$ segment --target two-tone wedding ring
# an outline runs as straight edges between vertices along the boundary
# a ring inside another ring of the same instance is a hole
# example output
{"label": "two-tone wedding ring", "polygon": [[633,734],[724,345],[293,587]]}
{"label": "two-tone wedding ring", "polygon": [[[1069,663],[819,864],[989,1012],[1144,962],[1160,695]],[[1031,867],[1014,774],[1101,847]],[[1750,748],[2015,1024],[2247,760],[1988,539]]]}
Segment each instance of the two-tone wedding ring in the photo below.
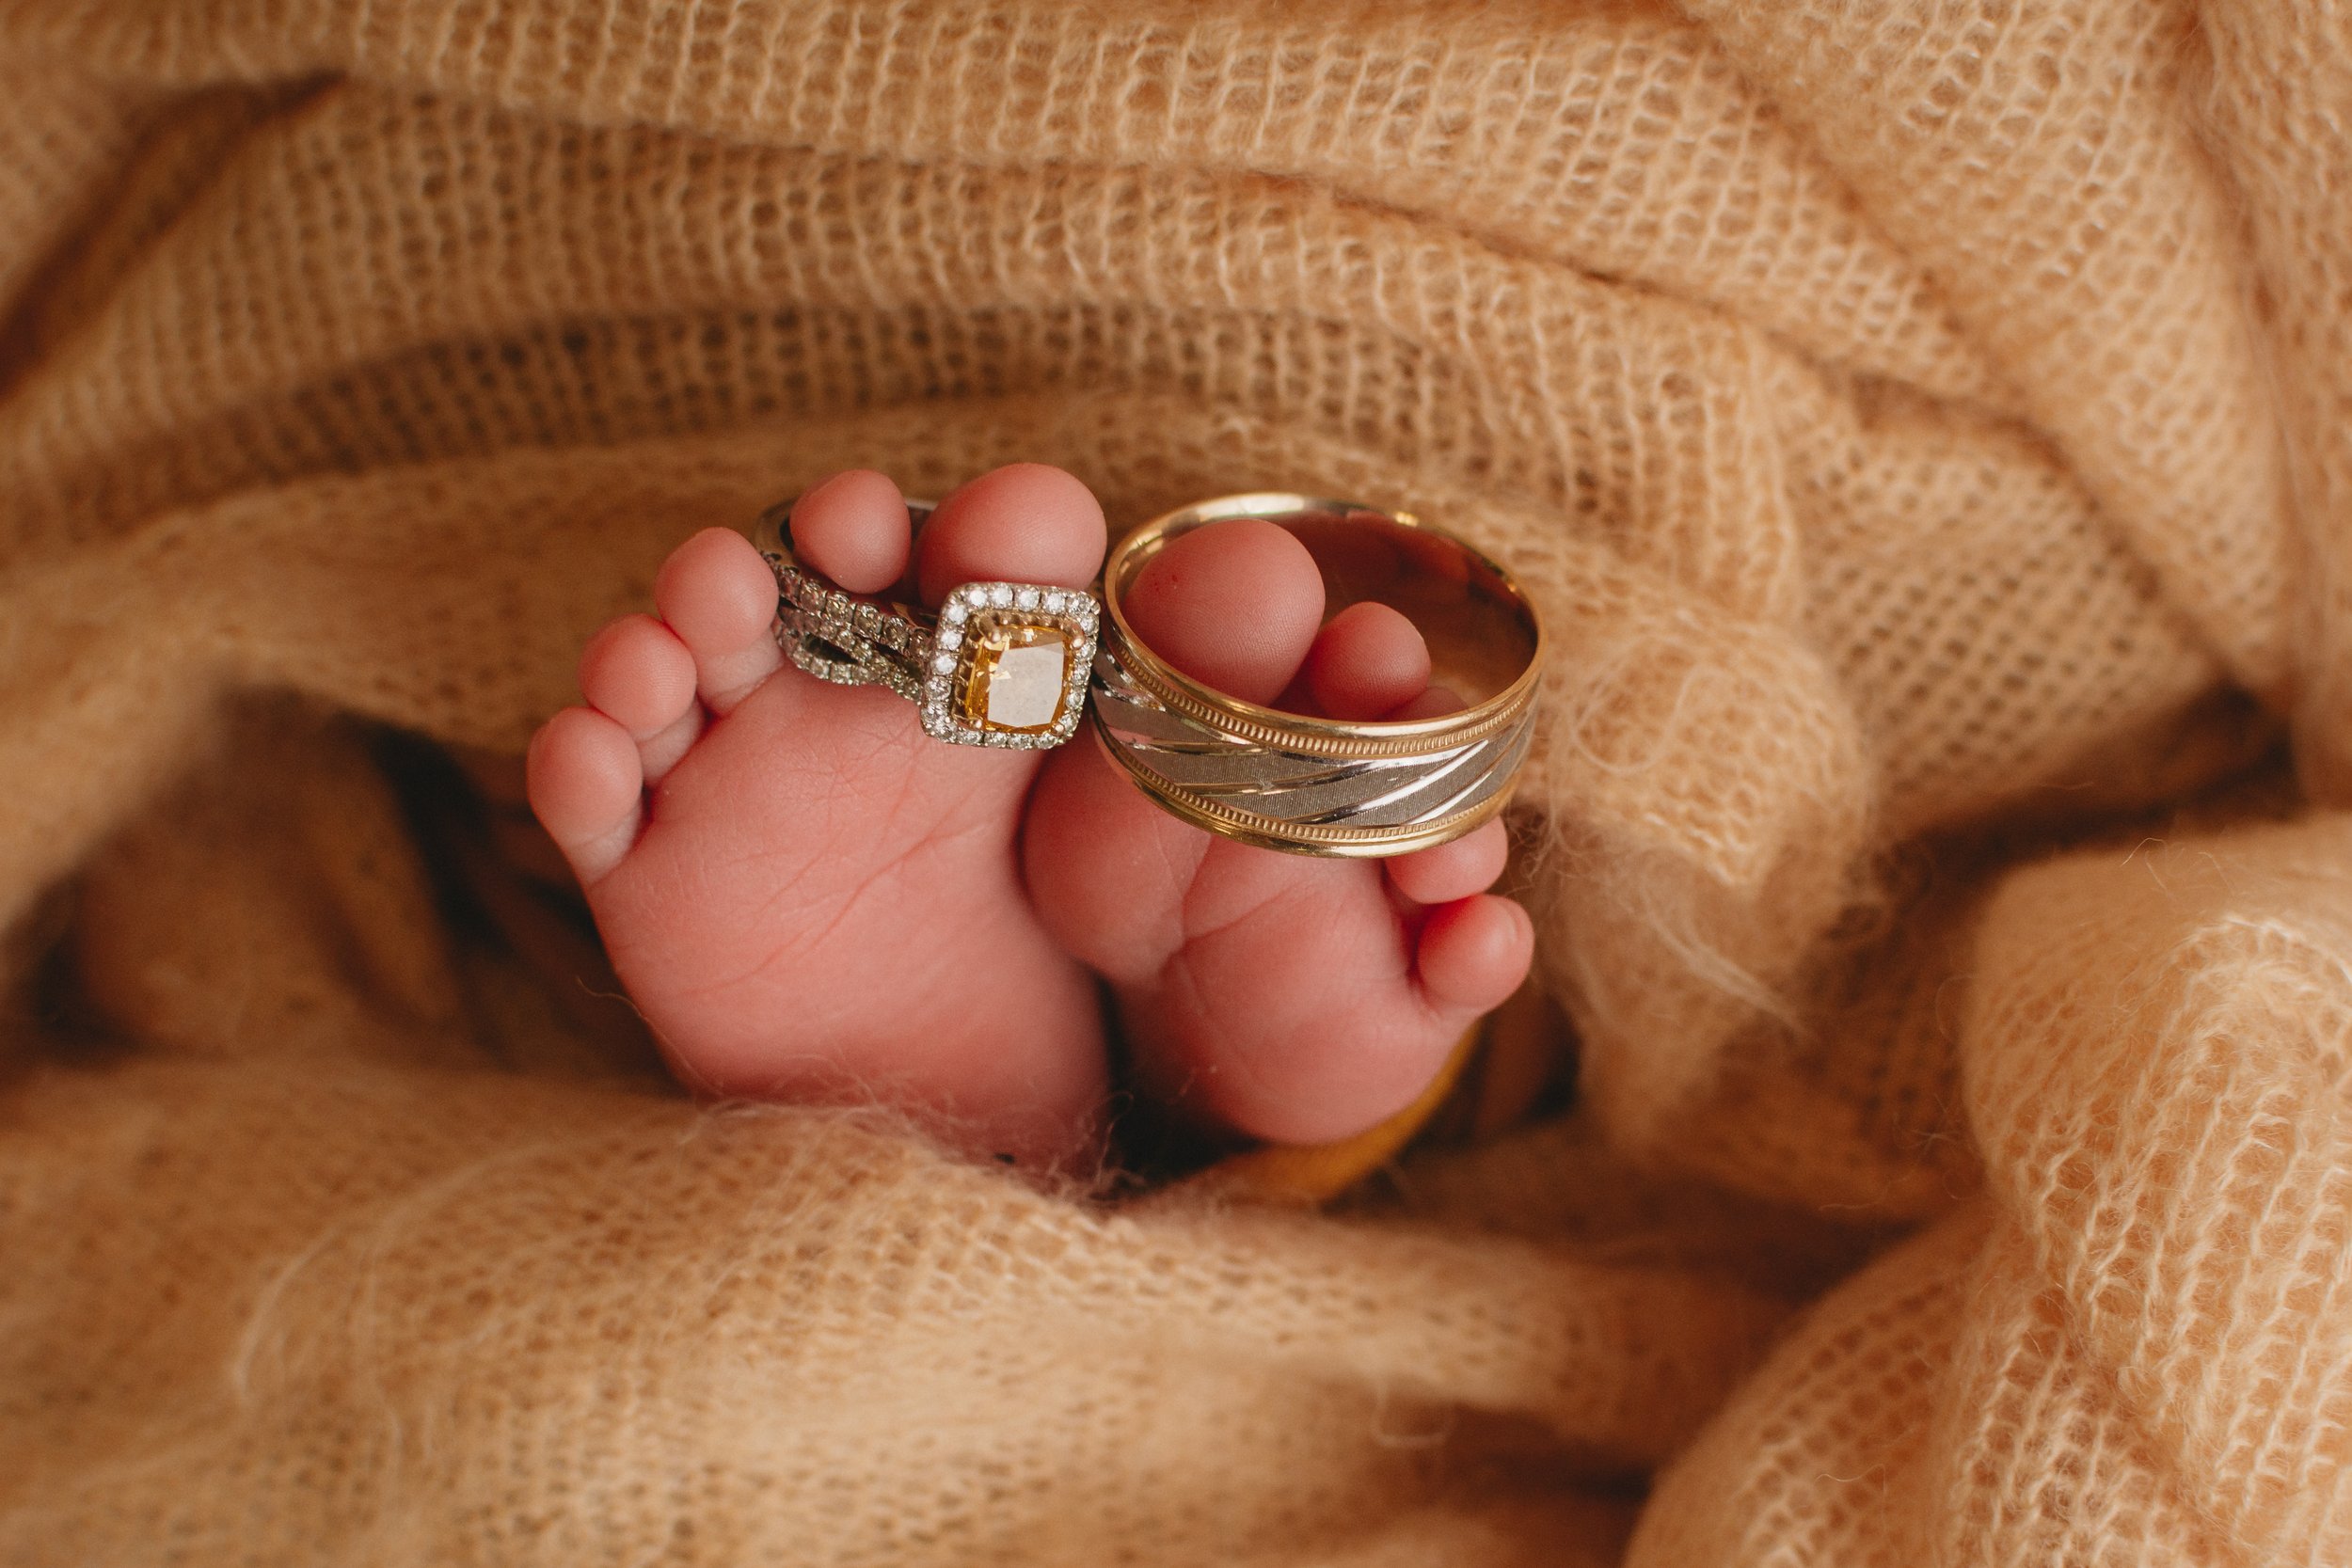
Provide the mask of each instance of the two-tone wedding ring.
{"label": "two-tone wedding ring", "polygon": [[[1184,820],[1227,837],[1268,848],[1328,857],[1394,856],[1449,842],[1492,818],[1507,802],[1529,749],[1544,638],[1534,605],[1505,568],[1453,534],[1409,514],[1288,493],[1253,493],[1203,501],[1152,520],[1127,534],[1112,551],[1102,582],[1104,635],[1093,663],[1093,722],[1106,752],[1153,800]],[[1358,722],[1305,716],[1241,701],[1191,679],[1161,659],[1136,632],[1124,612],[1123,596],[1157,552],[1189,531],[1230,518],[1262,518],[1287,529],[1307,547],[1324,575],[1329,613],[1368,599],[1388,604],[1414,622],[1432,652],[1432,682],[1461,699],[1462,707],[1431,717]]]}
{"label": "two-tone wedding ring", "polygon": [[[797,561],[792,543],[790,501],[762,515],[755,539],[776,578],[778,595],[776,637],[785,655],[801,670],[835,685],[880,685],[915,704],[926,734],[947,743],[1033,750],[1057,746],[1076,732],[1086,701],[1089,673],[1096,653],[1100,609],[1091,593],[1051,584],[973,580],[951,589],[935,614],[906,598],[848,593]],[[909,501],[910,526],[917,531],[933,510],[931,502]]]}

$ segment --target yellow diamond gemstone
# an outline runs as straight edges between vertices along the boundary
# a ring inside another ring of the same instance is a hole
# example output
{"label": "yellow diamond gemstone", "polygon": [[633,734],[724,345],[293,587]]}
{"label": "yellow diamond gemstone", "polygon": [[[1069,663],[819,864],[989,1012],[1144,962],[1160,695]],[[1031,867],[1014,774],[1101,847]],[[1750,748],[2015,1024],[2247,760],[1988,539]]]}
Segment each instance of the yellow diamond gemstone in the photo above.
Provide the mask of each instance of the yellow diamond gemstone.
{"label": "yellow diamond gemstone", "polygon": [[1051,626],[997,626],[979,630],[971,640],[972,657],[961,704],[967,721],[986,730],[1032,733],[1047,730],[1060,718],[1067,696],[1067,664],[1071,644],[1068,633]]}

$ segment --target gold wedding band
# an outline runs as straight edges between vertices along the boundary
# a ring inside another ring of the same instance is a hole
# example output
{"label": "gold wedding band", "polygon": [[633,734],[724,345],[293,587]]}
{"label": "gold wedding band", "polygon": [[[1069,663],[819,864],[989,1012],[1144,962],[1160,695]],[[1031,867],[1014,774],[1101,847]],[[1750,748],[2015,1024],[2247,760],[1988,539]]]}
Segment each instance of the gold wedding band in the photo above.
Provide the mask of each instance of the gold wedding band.
{"label": "gold wedding band", "polygon": [[[1327,857],[1391,857],[1446,843],[1488,821],[1506,805],[1528,752],[1544,641],[1535,609],[1507,569],[1451,533],[1412,515],[1290,493],[1265,492],[1217,498],[1156,517],[1126,535],[1109,556],[1101,586],[1104,623],[1092,682],[1094,723],[1107,752],[1158,804],[1190,824],[1258,847]],[[1431,649],[1433,683],[1454,692],[1467,705],[1434,717],[1362,722],[1302,716],[1238,700],[1183,674],[1149,649],[1125,617],[1122,596],[1151,560],[1172,540],[1196,528],[1233,518],[1260,518],[1289,530],[1311,553],[1325,578],[1328,613],[1369,599],[1388,604],[1414,622]]]}

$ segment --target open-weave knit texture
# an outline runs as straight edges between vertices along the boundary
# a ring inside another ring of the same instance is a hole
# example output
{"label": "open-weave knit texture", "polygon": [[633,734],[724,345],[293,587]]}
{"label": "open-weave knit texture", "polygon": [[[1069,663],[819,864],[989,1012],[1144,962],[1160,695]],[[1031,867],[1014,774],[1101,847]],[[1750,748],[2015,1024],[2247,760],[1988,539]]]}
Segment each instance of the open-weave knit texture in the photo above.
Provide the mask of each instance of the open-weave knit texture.
{"label": "open-weave knit texture", "polygon": [[[2340,1563],[2352,1555],[2352,26],[2337,0],[1363,0],[1303,7],[1265,0],[0,0],[0,1561],[14,1563]],[[1259,485],[1348,495],[1443,519],[1516,566],[1553,634],[1537,755],[1520,799],[1544,977],[1581,1041],[1575,1109],[1479,1146],[1426,1150],[1331,1212],[1272,1212],[1172,1192],[1042,1193],[861,1112],[693,1107],[660,1079],[512,808],[513,761],[600,620],[641,606],[668,547],[853,464],[930,493],[1013,458],[1071,467],[1121,520]]]}

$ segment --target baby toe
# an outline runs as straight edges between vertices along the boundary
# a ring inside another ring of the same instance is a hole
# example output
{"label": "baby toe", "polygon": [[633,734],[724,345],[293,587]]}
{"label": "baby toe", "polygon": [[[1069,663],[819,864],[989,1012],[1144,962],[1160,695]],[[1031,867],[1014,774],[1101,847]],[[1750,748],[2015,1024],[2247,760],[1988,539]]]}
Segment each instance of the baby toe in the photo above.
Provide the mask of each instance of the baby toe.
{"label": "baby toe", "polygon": [[583,649],[580,664],[580,686],[589,704],[621,724],[640,739],[670,726],[694,701],[696,675],[692,656],[670,629],[650,616],[636,613],[614,621],[598,631]]}
{"label": "baby toe", "polygon": [[905,499],[896,483],[877,471],[859,469],[835,474],[805,492],[794,504],[791,524],[793,549],[800,560],[845,590],[864,594],[882,594],[897,585],[905,575],[911,547],[911,533]]}
{"label": "baby toe", "polygon": [[1308,654],[1302,676],[1307,693],[1322,715],[1338,720],[1376,721],[1422,695],[1429,683],[1431,661],[1425,640],[1408,618],[1387,604],[1364,600],[1339,612],[1321,629]]}
{"label": "baby toe", "polygon": [[781,665],[782,654],[771,634],[777,596],[774,574],[744,536],[721,527],[703,531],[673,551],[657,579],[655,594],[660,613],[694,658],[701,699],[715,714],[725,715]]}
{"label": "baby toe", "polygon": [[918,585],[924,602],[936,606],[961,582],[991,579],[1085,587],[1097,576],[1105,550],[1106,533],[1102,508],[1089,488],[1066,471],[1040,464],[1017,464],[996,469],[961,486],[939,503],[916,543]]}
{"label": "baby toe", "polygon": [[1240,518],[1211,524],[1178,535],[1147,562],[1122,596],[1123,610],[1138,637],[1171,666],[1215,689],[1248,702],[1269,705],[1285,690],[1301,668],[1322,623],[1326,594],[1320,571],[1307,548],[1289,531],[1263,519]]}
{"label": "baby toe", "polygon": [[1447,844],[1391,859],[1384,863],[1391,880],[1403,895],[1420,904],[1446,904],[1485,892],[1502,875],[1508,856],[1508,834],[1501,821],[1493,820]]}
{"label": "baby toe", "polygon": [[584,888],[595,885],[619,863],[636,839],[642,821],[643,769],[636,741],[619,722],[589,708],[572,707],[556,714],[532,738],[526,761],[526,793],[534,814],[562,851]]}
{"label": "baby toe", "polygon": [[1432,685],[1416,697],[1387,714],[1388,719],[1399,721],[1436,717],[1458,711],[1468,705],[1457,694],[1444,685]]}
{"label": "baby toe", "polygon": [[1423,993],[1432,1006],[1458,1017],[1462,1023],[1502,1004],[1526,977],[1534,954],[1533,920],[1518,903],[1497,895],[1482,895],[1430,909],[1421,929],[1416,953],[1416,974]]}
{"label": "baby toe", "polygon": [[700,713],[696,703],[697,673],[693,657],[675,634],[660,622],[643,614],[621,618],[599,631],[582,652],[580,668],[580,688],[591,706],[622,725],[637,743],[647,784],[658,783],[691,743],[700,728]]}

